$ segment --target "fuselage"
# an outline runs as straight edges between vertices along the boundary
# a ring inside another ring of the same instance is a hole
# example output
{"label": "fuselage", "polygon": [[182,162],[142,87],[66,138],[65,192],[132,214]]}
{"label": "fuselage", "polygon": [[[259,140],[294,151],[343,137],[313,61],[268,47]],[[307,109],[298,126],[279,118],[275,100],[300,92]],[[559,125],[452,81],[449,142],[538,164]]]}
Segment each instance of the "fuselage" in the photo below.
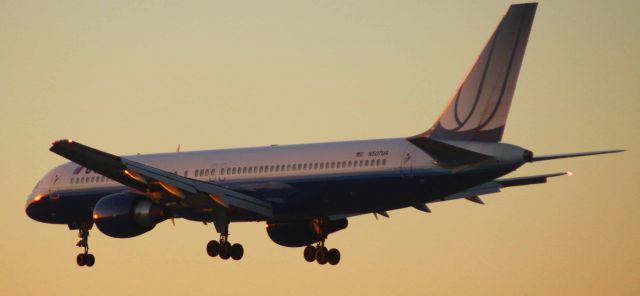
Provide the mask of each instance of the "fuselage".
{"label": "fuselage", "polygon": [[[129,159],[190,178],[215,183],[272,203],[277,211],[276,219],[306,219],[319,216],[348,216],[400,208],[419,203],[431,202],[511,172],[522,164],[520,148],[508,144],[492,143],[457,143],[470,149],[492,154],[504,160],[500,163],[483,165],[467,170],[452,170],[439,167],[434,159],[404,138],[389,139],[261,147],[124,156]],[[52,169],[36,185],[27,202],[27,215],[36,220],[50,223],[71,224],[90,220],[95,203],[104,196],[131,189],[74,163],[69,162]],[[193,220],[207,220],[207,215],[196,211],[183,210],[177,216]],[[260,215],[239,212],[231,218],[235,221],[249,221],[264,220]]]}

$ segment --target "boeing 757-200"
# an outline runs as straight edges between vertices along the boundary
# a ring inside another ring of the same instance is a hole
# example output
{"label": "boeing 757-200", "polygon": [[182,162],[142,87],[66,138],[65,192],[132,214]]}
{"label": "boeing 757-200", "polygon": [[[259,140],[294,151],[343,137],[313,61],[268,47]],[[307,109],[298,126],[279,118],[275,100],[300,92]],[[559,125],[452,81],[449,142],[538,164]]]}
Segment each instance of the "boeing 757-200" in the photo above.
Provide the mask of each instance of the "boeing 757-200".
{"label": "boeing 757-200", "polygon": [[84,250],[76,257],[79,266],[92,266],[95,262],[95,256],[89,253],[88,235],[94,224],[103,234],[118,238],[130,238],[146,233],[164,220],[179,218],[213,224],[220,237],[208,242],[206,249],[208,256],[240,260],[244,252],[243,245],[229,242],[229,223],[243,221],[265,221],[267,234],[277,244],[289,247],[304,247],[304,259],[310,262],[338,264],[342,254],[335,248],[328,249],[325,243],[328,235],[347,228],[349,217],[367,214],[387,216],[387,211],[409,207],[429,213],[428,203],[464,198],[481,204],[480,195],[495,193],[506,187],[545,183],[548,178],[569,174],[564,172],[514,178],[502,178],[526,163],[563,158],[619,152],[615,150],[538,156],[526,149],[501,141],[537,5],[530,3],[511,6],[490,38],[466,77],[455,91],[445,109],[432,127],[415,136],[387,139],[293,145],[124,156],[116,156],[67,139],[54,142],[49,150],[72,161],[52,169],[38,182],[26,203],[26,214],[33,219],[42,222],[68,225],[69,229],[78,230],[80,239],[77,245]]}

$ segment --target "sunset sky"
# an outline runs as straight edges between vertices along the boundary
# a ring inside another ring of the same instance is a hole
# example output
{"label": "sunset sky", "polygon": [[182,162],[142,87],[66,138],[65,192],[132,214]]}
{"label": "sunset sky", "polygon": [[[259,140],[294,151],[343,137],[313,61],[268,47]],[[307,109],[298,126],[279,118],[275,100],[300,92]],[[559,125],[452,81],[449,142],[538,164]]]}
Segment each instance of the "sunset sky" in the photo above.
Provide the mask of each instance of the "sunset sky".
{"label": "sunset sky", "polygon": [[77,233],[62,225],[43,224],[29,219],[24,212],[26,197],[38,180],[52,167],[67,161],[47,150],[54,139],[69,138],[115,154],[147,153],[194,150],[412,136],[429,128],[440,112],[512,2],[505,1],[182,1],[0,1],[0,137],[2,141],[0,178],[4,211],[0,218],[0,295],[302,295],[640,295],[640,4],[636,1],[540,1],[503,140],[542,154],[625,148],[626,153],[527,164],[511,176],[570,171],[574,176],[554,178],[547,184],[505,189],[502,193],[484,196],[485,206],[461,200],[430,205],[431,215],[412,209],[391,211],[389,219],[367,215],[350,219],[348,228],[330,236],[327,245],[341,249],[342,261],[337,267],[305,263],[301,248],[283,248],[270,241],[261,222],[231,224],[231,240],[245,245],[245,257],[240,261],[223,261],[206,256],[206,241],[219,237],[212,226],[183,220],[160,223],[152,232],[130,239],[112,239],[94,229],[90,235],[91,252],[97,256],[94,268],[80,268],[75,264]]}

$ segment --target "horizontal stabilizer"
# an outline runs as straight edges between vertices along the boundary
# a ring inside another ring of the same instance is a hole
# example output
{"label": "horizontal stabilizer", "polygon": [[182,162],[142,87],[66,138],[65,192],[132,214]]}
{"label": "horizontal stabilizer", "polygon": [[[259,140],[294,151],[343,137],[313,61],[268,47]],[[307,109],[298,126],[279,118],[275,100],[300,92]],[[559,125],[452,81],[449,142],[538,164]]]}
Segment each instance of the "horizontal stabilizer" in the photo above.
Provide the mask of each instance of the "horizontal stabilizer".
{"label": "horizontal stabilizer", "polygon": [[431,156],[441,166],[447,168],[453,168],[465,165],[469,165],[493,158],[492,156],[487,155],[465,149],[436,140],[432,138],[422,137],[415,137],[407,139],[412,143]]}
{"label": "horizontal stabilizer", "polygon": [[575,153],[557,154],[550,155],[536,156],[534,156],[531,160],[531,162],[549,160],[565,158],[579,157],[586,156],[604,154],[606,154],[623,152],[626,150],[606,150],[602,151],[582,152]]}
{"label": "horizontal stabilizer", "polygon": [[539,175],[522,177],[499,179],[494,182],[498,183],[502,187],[520,186],[525,185],[529,185],[546,183],[547,178],[572,174],[568,172],[562,172],[560,173],[555,173]]}
{"label": "horizontal stabilizer", "polygon": [[568,172],[554,173],[521,177],[499,179],[481,184],[463,191],[447,196],[439,201],[445,201],[463,198],[476,203],[483,204],[485,203],[478,197],[481,195],[496,193],[500,192],[502,188],[517,186],[546,183],[547,178],[566,175],[570,175],[569,171]]}

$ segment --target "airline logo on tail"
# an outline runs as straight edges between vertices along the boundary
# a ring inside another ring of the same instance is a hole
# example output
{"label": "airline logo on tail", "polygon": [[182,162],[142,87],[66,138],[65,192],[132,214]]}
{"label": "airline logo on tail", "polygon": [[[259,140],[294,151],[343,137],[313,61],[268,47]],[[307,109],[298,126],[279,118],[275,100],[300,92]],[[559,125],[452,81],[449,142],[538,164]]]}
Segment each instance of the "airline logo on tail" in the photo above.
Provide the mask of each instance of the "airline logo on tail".
{"label": "airline logo on tail", "polygon": [[512,5],[500,23],[464,80],[451,98],[448,106],[431,129],[418,136],[427,136],[440,139],[499,142],[502,137],[521,65],[536,9],[537,3]]}

